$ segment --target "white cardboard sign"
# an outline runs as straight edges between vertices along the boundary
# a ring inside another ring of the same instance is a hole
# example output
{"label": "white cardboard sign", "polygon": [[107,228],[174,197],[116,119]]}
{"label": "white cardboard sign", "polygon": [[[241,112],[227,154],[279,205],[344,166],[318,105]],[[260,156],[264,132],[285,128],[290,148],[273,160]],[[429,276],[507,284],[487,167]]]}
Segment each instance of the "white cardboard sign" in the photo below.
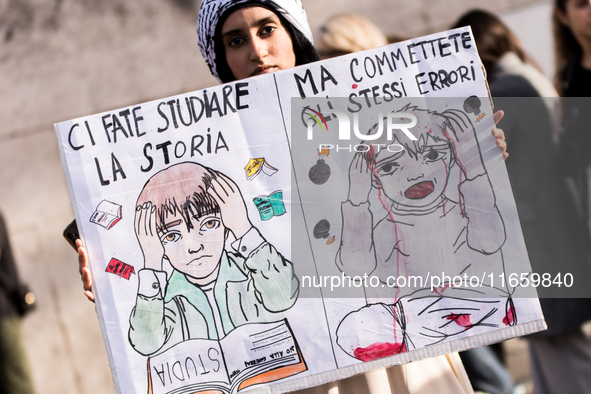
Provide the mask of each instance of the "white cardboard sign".
{"label": "white cardboard sign", "polygon": [[[76,219],[89,254],[97,309],[118,393],[190,393],[202,391],[235,392],[250,388],[274,393],[308,387],[380,367],[452,352],[538,331],[545,326],[537,298],[519,298],[521,289],[507,278],[531,272],[502,156],[490,132],[494,125],[485,81],[470,29],[462,28],[274,73],[60,123],[55,128]],[[356,134],[354,114],[373,109],[382,113],[358,118]],[[370,126],[382,124],[381,136]],[[347,128],[351,140],[339,139]],[[349,118],[351,129],[338,123]]]}

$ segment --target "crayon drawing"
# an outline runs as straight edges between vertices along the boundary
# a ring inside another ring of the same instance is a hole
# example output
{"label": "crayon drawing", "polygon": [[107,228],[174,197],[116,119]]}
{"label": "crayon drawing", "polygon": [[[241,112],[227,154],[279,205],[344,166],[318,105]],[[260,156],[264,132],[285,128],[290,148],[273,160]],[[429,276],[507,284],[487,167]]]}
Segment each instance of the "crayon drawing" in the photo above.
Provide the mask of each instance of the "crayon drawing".
{"label": "crayon drawing", "polygon": [[[255,323],[271,323],[283,320],[283,313],[294,305],[298,296],[298,280],[294,274],[293,267],[273,246],[267,242],[250,222],[244,200],[236,184],[222,173],[195,163],[186,162],[171,166],[157,173],[148,180],[138,198],[135,213],[135,232],[144,256],[144,268],[138,271],[139,285],[135,306],[130,316],[129,342],[136,351],[145,356],[161,355],[177,345],[190,340],[216,340],[225,338],[237,328]],[[164,259],[174,268],[169,278],[162,266]],[[292,335],[280,339],[289,344],[295,347],[295,341]],[[234,339],[233,350],[240,351],[240,336]],[[226,250],[226,242],[230,232],[235,240]]]}
{"label": "crayon drawing", "polygon": [[[403,149],[360,152],[355,154],[349,168],[349,190],[347,200],[342,203],[342,243],[336,258],[336,265],[348,276],[375,275],[384,286],[390,277],[425,278],[431,273],[448,273],[451,277],[464,275],[481,278],[484,272],[505,272],[502,248],[506,239],[505,225],[496,203],[496,197],[481,155],[475,129],[466,113],[455,109],[448,109],[440,113],[407,105],[397,111],[406,117],[409,113],[417,118],[416,126],[410,129],[417,140],[395,135],[395,140]],[[367,306],[346,315],[337,330],[338,344],[343,350],[355,358],[366,361],[442,342],[451,337],[459,337],[475,327],[500,327],[516,325],[518,316],[509,291],[499,288],[495,293],[500,299],[477,298],[484,292],[455,285],[449,281],[438,284],[435,288],[406,287],[365,287]],[[479,286],[491,290],[493,284],[484,276]],[[377,216],[370,208],[371,203],[380,205]],[[377,193],[377,201],[369,201],[372,190]]]}
{"label": "crayon drawing", "polygon": [[[545,327],[538,300],[523,284],[508,286],[507,275],[528,275],[531,270],[501,152],[495,144],[493,114],[470,29],[462,28],[191,92],[63,122],[55,126],[76,222],[88,253],[99,320],[118,393],[185,394],[201,392],[232,393],[255,389],[273,394],[315,386],[379,368],[416,361],[539,331]],[[470,283],[455,283],[455,277],[469,278]],[[124,122],[128,113],[135,122]]]}

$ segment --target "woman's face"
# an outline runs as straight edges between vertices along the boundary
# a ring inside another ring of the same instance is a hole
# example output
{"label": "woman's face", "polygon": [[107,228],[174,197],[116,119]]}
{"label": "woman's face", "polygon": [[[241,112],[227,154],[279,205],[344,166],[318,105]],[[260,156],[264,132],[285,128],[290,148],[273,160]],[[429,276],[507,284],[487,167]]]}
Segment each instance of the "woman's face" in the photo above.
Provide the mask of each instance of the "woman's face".
{"label": "woman's face", "polygon": [[568,26],[579,43],[583,46],[583,42],[591,43],[591,0],[566,0],[565,14],[558,10],[558,18],[567,26]]}
{"label": "woman's face", "polygon": [[265,8],[253,6],[240,9],[232,13],[226,20],[222,26],[221,34],[227,63],[234,76],[238,80],[253,76],[277,71],[290,68],[295,66],[296,60],[290,35],[283,26],[278,16],[273,12]]}

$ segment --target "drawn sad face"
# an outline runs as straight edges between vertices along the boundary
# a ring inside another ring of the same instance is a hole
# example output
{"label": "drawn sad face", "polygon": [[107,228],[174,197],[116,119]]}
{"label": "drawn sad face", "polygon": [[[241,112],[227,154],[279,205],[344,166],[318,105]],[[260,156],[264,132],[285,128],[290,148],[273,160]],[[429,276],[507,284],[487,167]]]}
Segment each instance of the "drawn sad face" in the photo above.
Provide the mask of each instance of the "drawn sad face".
{"label": "drawn sad face", "polygon": [[202,279],[207,278],[214,273],[219,265],[225,242],[225,228],[222,223],[219,213],[205,215],[198,218],[194,218],[192,222],[194,227],[189,231],[182,216],[178,214],[167,218],[164,231],[160,233],[160,241],[163,247],[167,258],[175,269],[195,279]]}
{"label": "drawn sad face", "polygon": [[426,142],[422,137],[419,141],[416,151],[404,150],[395,154],[384,150],[377,158],[374,173],[385,195],[397,204],[410,207],[426,207],[437,201],[446,189],[452,155],[451,147],[447,140],[437,142],[427,136]]}

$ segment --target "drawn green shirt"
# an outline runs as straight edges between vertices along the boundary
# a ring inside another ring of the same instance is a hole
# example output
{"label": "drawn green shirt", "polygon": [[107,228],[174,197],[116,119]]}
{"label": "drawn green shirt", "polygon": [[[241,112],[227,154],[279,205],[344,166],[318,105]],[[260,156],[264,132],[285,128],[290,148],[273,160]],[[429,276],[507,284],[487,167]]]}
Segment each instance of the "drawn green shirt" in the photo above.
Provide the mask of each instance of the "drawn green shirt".
{"label": "drawn green shirt", "polygon": [[297,299],[299,282],[294,274],[292,264],[281,255],[273,246],[266,242],[254,227],[249,232],[231,245],[235,252],[224,251],[220,260],[220,269],[213,289],[216,305],[223,331],[216,330],[215,318],[211,305],[202,289],[188,280],[184,274],[175,270],[167,282],[165,272],[142,268],[138,273],[139,287],[135,307],[132,311],[130,318],[129,340],[135,350],[144,355],[159,353],[186,339],[220,339],[237,327],[247,323],[273,322],[283,319],[282,313],[293,305]]}

